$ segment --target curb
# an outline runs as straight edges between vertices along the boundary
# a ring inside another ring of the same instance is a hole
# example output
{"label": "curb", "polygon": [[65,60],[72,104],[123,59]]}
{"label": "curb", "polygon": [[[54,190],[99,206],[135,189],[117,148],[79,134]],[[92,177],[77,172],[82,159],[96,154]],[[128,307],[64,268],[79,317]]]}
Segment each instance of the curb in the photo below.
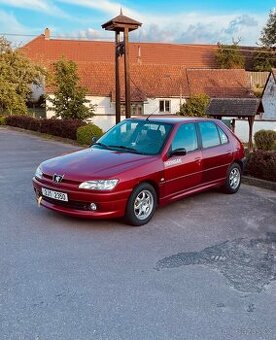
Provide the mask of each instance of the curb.
{"label": "curb", "polygon": [[267,189],[274,191],[276,191],[276,182],[267,181],[265,180],[252,177],[248,176],[242,176],[242,183],[245,184],[251,185],[262,188]]}

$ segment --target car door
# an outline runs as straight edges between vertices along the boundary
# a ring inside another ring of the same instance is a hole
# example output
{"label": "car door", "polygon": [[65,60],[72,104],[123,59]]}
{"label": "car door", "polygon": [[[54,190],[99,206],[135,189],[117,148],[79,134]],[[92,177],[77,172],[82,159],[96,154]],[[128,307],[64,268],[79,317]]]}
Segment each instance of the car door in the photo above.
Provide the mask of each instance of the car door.
{"label": "car door", "polygon": [[201,140],[202,150],[202,183],[206,184],[209,182],[222,181],[226,176],[227,170],[233,159],[233,155],[231,145],[228,138],[226,134],[215,122],[211,121],[204,121],[198,123]]}
{"label": "car door", "polygon": [[[166,199],[176,198],[191,188],[198,186],[201,181],[201,157],[202,159],[197,133],[196,127],[194,123],[184,123],[179,126],[177,131],[173,139],[169,153],[172,155],[164,162],[164,188]],[[172,154],[177,150],[186,149],[186,154]]]}

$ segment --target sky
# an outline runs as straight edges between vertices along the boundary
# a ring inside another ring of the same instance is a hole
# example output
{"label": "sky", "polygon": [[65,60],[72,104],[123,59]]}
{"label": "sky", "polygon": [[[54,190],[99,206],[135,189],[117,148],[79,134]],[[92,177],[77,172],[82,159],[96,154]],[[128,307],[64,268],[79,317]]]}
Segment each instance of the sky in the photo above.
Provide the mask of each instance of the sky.
{"label": "sky", "polygon": [[146,0],[124,0],[118,1],[112,0],[0,0],[0,34],[7,34],[6,37],[15,44],[21,45],[30,40],[35,36],[43,33],[46,27],[50,28],[52,38],[63,38],[113,40],[113,33],[102,30],[101,25],[119,14],[121,7],[124,14],[142,22],[142,27],[130,34],[131,41],[148,42],[146,41],[177,43],[216,44],[217,42],[228,44],[233,41],[240,41],[240,45],[256,46],[262,29],[268,19],[269,11],[276,7],[276,0],[222,0],[218,1],[212,0],[207,1],[165,0],[152,1]]}

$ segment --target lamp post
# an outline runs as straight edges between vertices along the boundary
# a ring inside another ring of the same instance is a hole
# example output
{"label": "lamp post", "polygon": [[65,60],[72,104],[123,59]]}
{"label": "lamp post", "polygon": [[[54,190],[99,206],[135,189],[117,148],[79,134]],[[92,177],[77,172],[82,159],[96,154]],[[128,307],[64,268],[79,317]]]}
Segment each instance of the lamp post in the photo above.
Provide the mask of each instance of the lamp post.
{"label": "lamp post", "polygon": [[[106,30],[115,32],[115,82],[116,104],[116,124],[120,122],[121,118],[121,106],[120,83],[120,57],[124,55],[125,87],[125,108],[126,118],[130,118],[131,114],[130,84],[129,61],[129,32],[133,31],[140,27],[142,23],[123,15],[121,8],[120,14],[116,17],[103,24],[102,28]],[[121,31],[124,37],[123,41],[121,41]]]}

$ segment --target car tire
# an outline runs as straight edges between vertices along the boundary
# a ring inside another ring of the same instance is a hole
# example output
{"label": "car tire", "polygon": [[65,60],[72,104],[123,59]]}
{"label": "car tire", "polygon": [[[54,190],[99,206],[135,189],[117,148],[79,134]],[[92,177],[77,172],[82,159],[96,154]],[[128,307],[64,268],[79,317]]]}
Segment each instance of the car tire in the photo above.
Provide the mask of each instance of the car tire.
{"label": "car tire", "polygon": [[128,201],[126,210],[125,219],[127,223],[133,226],[141,226],[149,222],[153,216],[155,212],[157,204],[157,197],[156,192],[154,188],[151,184],[147,183],[142,183],[136,187],[131,194]]}
{"label": "car tire", "polygon": [[239,189],[241,182],[241,177],[242,173],[240,165],[236,163],[233,163],[229,168],[227,173],[227,177],[223,188],[225,193],[232,194],[236,193]]}

